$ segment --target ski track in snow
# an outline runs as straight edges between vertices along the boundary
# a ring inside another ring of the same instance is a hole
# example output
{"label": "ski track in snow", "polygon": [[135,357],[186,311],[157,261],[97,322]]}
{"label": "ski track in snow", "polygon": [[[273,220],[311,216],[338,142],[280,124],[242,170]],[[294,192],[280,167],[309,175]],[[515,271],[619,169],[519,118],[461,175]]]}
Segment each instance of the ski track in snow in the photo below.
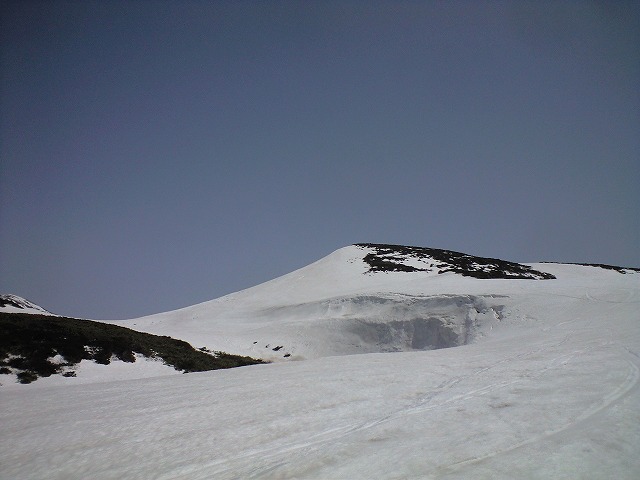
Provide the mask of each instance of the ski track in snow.
{"label": "ski track in snow", "polygon": [[[254,449],[239,455],[233,455],[199,467],[188,472],[189,478],[204,478],[208,475],[212,475],[216,478],[237,478],[237,471],[242,471],[242,478],[267,478],[287,462],[282,459],[294,453],[309,455],[321,449],[325,445],[344,440],[348,437],[398,419],[406,419],[413,415],[418,415],[453,404],[462,403],[472,398],[522,382],[522,380],[506,381],[491,383],[482,387],[448,395],[455,387],[469,378],[481,376],[499,366],[518,360],[523,360],[552,348],[556,349],[568,341],[568,334],[559,342],[550,346],[545,346],[503,359],[489,366],[478,369],[468,375],[454,377],[439,384],[427,395],[422,396],[412,405],[398,409],[375,419],[356,424],[350,424],[334,428],[330,428],[309,436],[305,442],[292,442],[259,449]],[[626,394],[637,385],[639,374],[638,368],[633,362],[627,361],[628,369],[624,382],[574,419],[554,429],[545,431],[542,435],[532,437],[499,450],[492,451],[482,456],[469,458],[438,468],[439,473],[454,472],[460,468],[519,448],[540,441],[576,426],[607,407]],[[569,363],[574,355],[586,352],[574,351],[551,359],[545,367],[536,372],[535,377]],[[201,469],[205,472],[202,477],[197,474]],[[446,398],[440,401],[436,399],[441,396]],[[261,465],[252,468],[251,465]]]}
{"label": "ski track in snow", "polygon": [[[468,375],[449,379],[436,386],[432,392],[419,399],[415,404],[387,414],[379,418],[362,423],[329,429],[311,436],[303,443],[291,443],[253,451],[214,462],[203,467],[208,473],[200,478],[204,478],[208,475],[213,475],[217,478],[235,478],[238,461],[262,465],[246,472],[246,478],[265,478],[276,469],[284,464],[280,459],[285,455],[312,448],[316,450],[322,446],[397,419],[405,419],[410,416],[422,414],[452,404],[464,402],[471,398],[480,396],[521,382],[523,380],[504,381],[491,384],[459,394],[452,395],[439,402],[434,400],[450,391],[467,378],[480,376],[500,365],[509,363],[516,359],[521,360],[549,349],[559,347],[567,341],[568,335],[552,347],[543,347],[500,360],[494,364],[477,370]],[[451,473],[463,466],[470,465],[542,440],[574,427],[607,407],[636,387],[640,374],[638,367],[632,361],[627,361],[628,373],[623,383],[606,395],[598,402],[571,421],[557,428],[500,450],[493,451],[483,456],[470,458],[437,468],[439,473]],[[572,352],[552,359],[547,366],[535,374],[540,375],[547,371],[568,363],[577,352]],[[234,464],[225,469],[224,464]],[[189,473],[196,474],[196,470]]]}
{"label": "ski track in snow", "polygon": [[508,448],[492,452],[486,455],[479,457],[475,457],[460,461],[440,468],[438,473],[449,473],[454,472],[463,466],[474,464],[499,455],[504,454],[528,445],[538,442],[567,430],[577,427],[588,419],[610,406],[616,401],[629,393],[632,389],[637,388],[638,381],[640,378],[640,370],[636,364],[631,361],[627,361],[628,365],[628,372],[625,381],[595,404],[590,408],[586,410],[574,420],[554,430],[550,430],[542,435],[528,439],[525,441],[515,444]]}

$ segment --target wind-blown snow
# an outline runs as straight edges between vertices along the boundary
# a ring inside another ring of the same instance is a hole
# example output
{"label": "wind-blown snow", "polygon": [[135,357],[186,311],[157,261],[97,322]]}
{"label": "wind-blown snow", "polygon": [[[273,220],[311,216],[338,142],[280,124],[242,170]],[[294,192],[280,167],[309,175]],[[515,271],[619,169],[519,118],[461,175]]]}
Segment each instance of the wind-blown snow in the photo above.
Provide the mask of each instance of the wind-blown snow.
{"label": "wind-blown snow", "polygon": [[[347,247],[312,265],[259,286],[186,309],[124,322],[126,326],[183,338],[193,343],[240,353],[252,350],[283,359],[276,363],[229,370],[73,386],[30,386],[0,391],[0,478],[24,479],[186,479],[287,478],[348,479],[393,478],[601,478],[636,479],[640,470],[640,275],[577,265],[537,264],[531,267],[557,276],[555,280],[480,280],[451,273],[409,272],[367,273],[357,247]],[[433,318],[460,335],[457,347],[423,351],[431,346],[408,342],[417,329],[400,322]],[[368,349],[390,347],[401,352],[353,354]],[[295,354],[309,360],[288,362]]]}

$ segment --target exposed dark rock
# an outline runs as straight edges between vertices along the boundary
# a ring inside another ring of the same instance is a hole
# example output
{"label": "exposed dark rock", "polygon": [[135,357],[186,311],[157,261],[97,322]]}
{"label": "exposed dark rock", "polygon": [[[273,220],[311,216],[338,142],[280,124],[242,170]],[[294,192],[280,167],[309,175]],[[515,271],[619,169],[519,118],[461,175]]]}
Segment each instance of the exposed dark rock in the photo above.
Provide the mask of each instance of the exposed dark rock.
{"label": "exposed dark rock", "polygon": [[[432,271],[437,267],[438,273],[453,272],[465,276],[483,279],[552,279],[556,277],[549,273],[535,270],[529,266],[498,259],[474,256],[454,251],[420,247],[380,244],[360,243],[355,246],[372,249],[375,251],[364,256],[364,260],[370,267],[368,272],[403,272]],[[425,267],[417,267],[407,263],[414,258],[422,261]]]}

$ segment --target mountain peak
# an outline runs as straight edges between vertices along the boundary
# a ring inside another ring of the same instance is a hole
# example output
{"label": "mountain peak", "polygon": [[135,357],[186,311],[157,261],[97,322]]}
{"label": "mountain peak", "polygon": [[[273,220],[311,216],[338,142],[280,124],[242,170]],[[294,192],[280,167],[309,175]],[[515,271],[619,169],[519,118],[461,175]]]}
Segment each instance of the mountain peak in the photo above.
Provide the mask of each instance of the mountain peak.
{"label": "mountain peak", "polygon": [[21,313],[40,314],[55,315],[36,304],[16,295],[10,294],[0,294],[0,312],[9,313]]}
{"label": "mountain peak", "polygon": [[465,276],[483,279],[555,279],[555,276],[549,273],[535,270],[529,266],[513,262],[492,258],[480,257],[454,251],[422,247],[384,244],[358,243],[356,247],[370,250],[363,259],[369,266],[368,273],[385,272],[415,272],[419,271],[443,273],[452,272]]}

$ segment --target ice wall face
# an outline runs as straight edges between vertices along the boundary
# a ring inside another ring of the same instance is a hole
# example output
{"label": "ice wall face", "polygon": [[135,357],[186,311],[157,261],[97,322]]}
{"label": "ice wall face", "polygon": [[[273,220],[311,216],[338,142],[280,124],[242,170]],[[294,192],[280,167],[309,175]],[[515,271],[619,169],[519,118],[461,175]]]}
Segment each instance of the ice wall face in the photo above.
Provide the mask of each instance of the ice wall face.
{"label": "ice wall face", "polygon": [[[267,309],[256,313],[255,321],[262,325],[279,326],[280,333],[275,335],[272,327],[268,344],[282,345],[282,352],[315,356],[439,349],[463,345],[471,342],[484,325],[500,320],[502,308],[499,298],[476,295],[412,295],[393,293],[381,293],[336,297],[319,301]],[[266,344],[264,354],[269,354]]]}
{"label": "ice wall face", "polygon": [[382,352],[387,351],[427,350],[457,346],[461,344],[461,336],[453,328],[440,318],[433,317],[429,318],[416,318],[409,320],[395,320],[385,323],[379,323],[366,321],[354,322],[346,328],[355,334],[365,342],[378,347]]}

